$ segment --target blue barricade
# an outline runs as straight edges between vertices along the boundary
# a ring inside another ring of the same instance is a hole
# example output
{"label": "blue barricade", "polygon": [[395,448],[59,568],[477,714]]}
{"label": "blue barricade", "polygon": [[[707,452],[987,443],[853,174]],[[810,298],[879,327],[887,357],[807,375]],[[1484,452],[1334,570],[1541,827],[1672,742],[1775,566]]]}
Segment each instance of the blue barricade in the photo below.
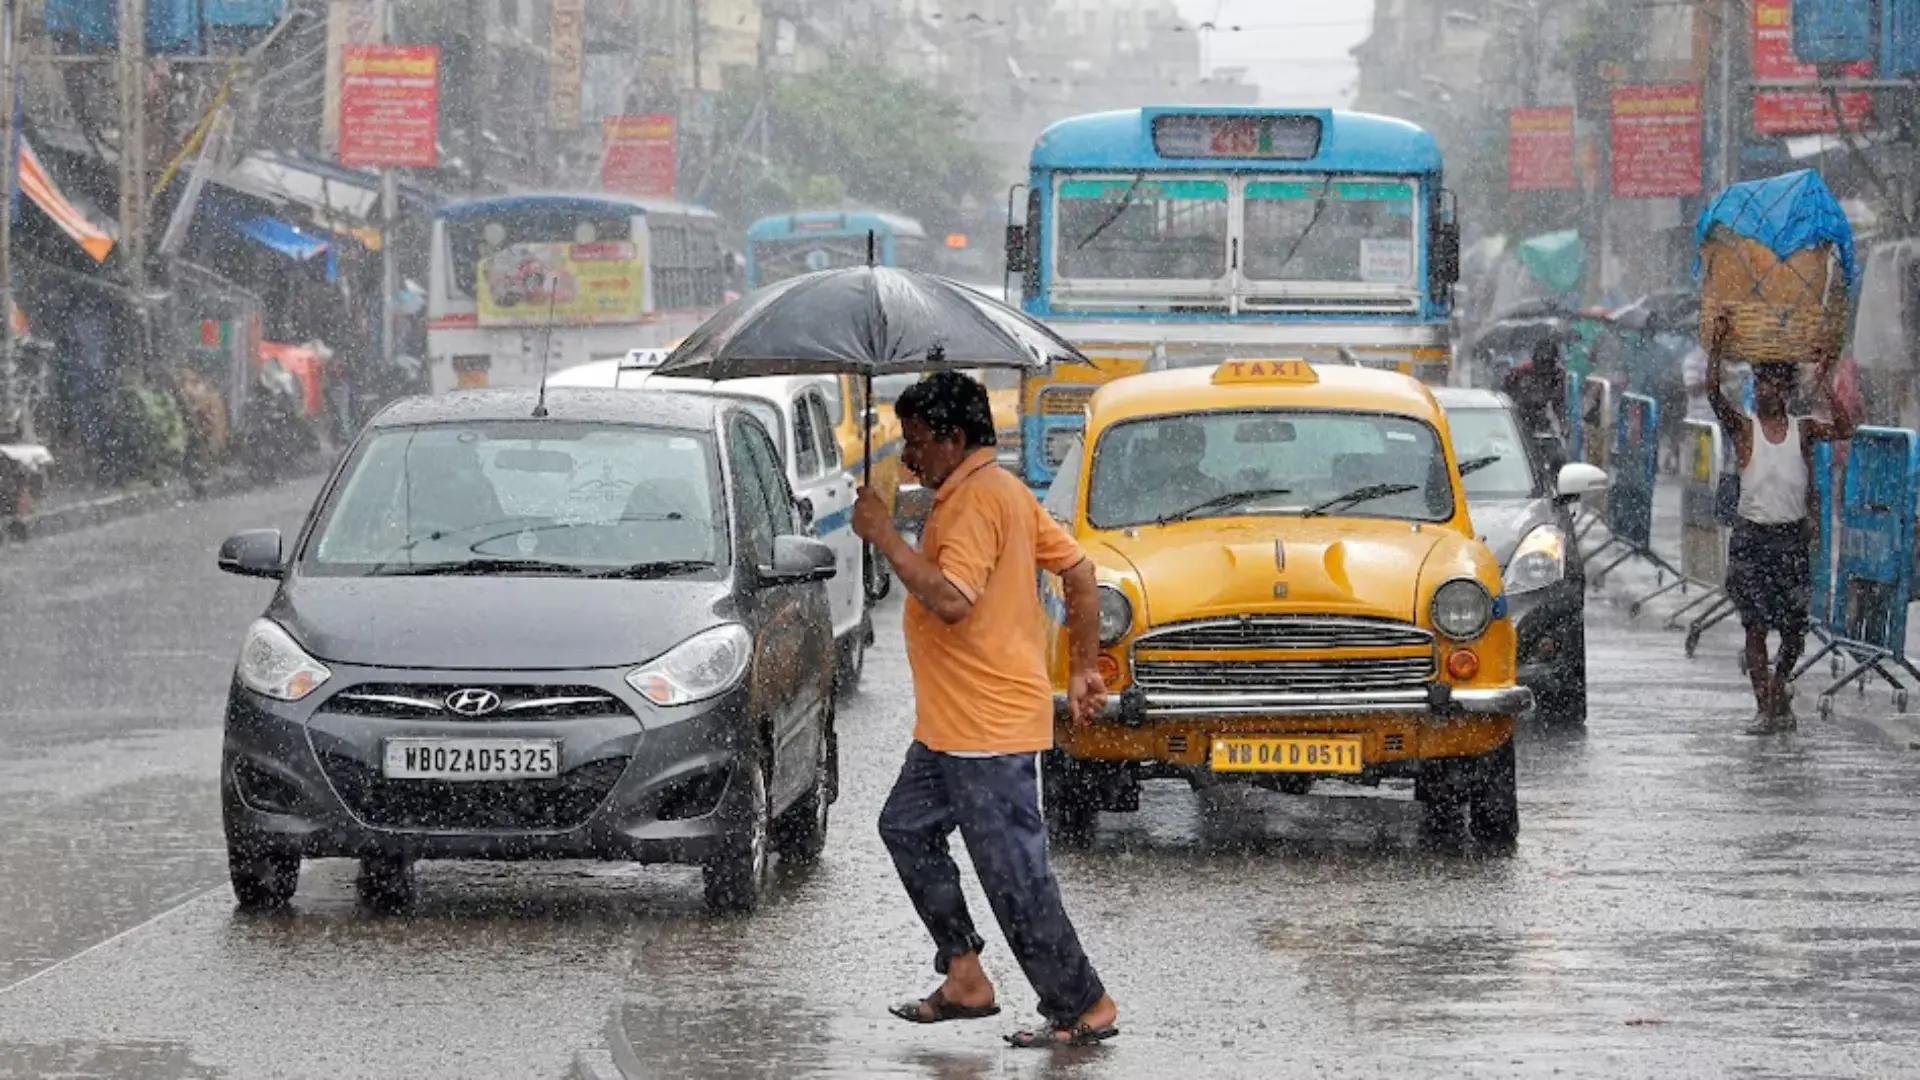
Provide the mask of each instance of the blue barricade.
{"label": "blue barricade", "polygon": [[1904,653],[1908,603],[1911,597],[1916,505],[1916,446],[1914,433],[1894,428],[1859,428],[1852,439],[1839,510],[1837,561],[1831,595],[1828,625],[1838,637],[1892,654]]}
{"label": "blue barricade", "polygon": [[1613,479],[1608,498],[1608,528],[1616,539],[1638,551],[1648,550],[1651,542],[1652,507],[1658,466],[1658,404],[1645,394],[1621,394],[1617,408],[1610,473]]}

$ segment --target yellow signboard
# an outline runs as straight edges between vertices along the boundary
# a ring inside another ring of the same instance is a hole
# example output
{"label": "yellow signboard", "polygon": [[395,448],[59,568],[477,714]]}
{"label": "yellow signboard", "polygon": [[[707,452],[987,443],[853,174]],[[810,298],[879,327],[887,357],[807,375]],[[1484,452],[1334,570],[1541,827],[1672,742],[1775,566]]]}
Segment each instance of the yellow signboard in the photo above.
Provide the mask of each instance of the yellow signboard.
{"label": "yellow signboard", "polygon": [[1276,360],[1232,360],[1219,365],[1211,381],[1217,385],[1240,383],[1316,383],[1317,377],[1309,363],[1299,359]]}
{"label": "yellow signboard", "polygon": [[509,246],[480,260],[477,295],[478,319],[480,326],[539,326],[551,320],[556,325],[616,324],[640,322],[645,310],[645,267],[634,242],[526,243]]}

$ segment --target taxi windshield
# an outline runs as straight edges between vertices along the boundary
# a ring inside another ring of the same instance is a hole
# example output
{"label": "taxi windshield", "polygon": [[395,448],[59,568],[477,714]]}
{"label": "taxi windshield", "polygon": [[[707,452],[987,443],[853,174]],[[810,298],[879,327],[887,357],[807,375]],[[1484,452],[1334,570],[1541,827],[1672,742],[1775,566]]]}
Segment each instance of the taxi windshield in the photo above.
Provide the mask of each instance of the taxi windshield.
{"label": "taxi windshield", "polygon": [[1480,501],[1524,499],[1535,495],[1537,486],[1527,451],[1511,413],[1504,408],[1466,408],[1448,411],[1448,421],[1456,459],[1462,470],[1462,484],[1470,505]]}
{"label": "taxi windshield", "polygon": [[669,566],[695,573],[718,562],[724,525],[710,439],[699,433],[634,426],[511,421],[398,429],[377,434],[366,442],[322,516],[303,569],[311,573],[340,576],[423,575],[436,573],[585,575]]}
{"label": "taxi windshield", "polygon": [[1100,435],[1093,457],[1087,505],[1087,520],[1095,528],[1118,528],[1190,517],[1323,514],[1441,522],[1454,516],[1452,488],[1438,438],[1430,425],[1412,418],[1371,412],[1275,410],[1193,413],[1143,418],[1114,424]]}

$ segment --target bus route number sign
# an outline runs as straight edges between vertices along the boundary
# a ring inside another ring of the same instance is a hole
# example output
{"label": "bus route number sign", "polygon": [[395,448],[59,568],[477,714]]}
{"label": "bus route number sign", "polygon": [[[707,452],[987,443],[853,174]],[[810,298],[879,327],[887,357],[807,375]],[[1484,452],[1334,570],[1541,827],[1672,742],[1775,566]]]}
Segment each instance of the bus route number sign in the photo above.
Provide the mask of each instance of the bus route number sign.
{"label": "bus route number sign", "polygon": [[1318,117],[1302,115],[1237,116],[1233,115],[1173,115],[1155,116],[1151,130],[1156,154],[1169,158],[1232,158],[1309,160],[1317,154],[1321,137],[1321,125]]}

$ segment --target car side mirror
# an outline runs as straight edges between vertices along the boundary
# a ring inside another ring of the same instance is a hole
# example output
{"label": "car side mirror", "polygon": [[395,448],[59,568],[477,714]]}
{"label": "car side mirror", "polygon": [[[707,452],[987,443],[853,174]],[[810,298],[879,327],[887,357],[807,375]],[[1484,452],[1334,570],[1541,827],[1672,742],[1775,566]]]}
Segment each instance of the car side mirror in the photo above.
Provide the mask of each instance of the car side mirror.
{"label": "car side mirror", "polygon": [[837,557],[833,548],[817,539],[799,536],[779,536],[774,539],[771,565],[761,567],[759,576],[764,584],[773,585],[798,584],[829,580],[837,573]]}
{"label": "car side mirror", "polygon": [[232,535],[222,543],[218,556],[218,565],[221,570],[234,575],[278,579],[284,576],[282,533],[275,528],[245,531]]}
{"label": "car side mirror", "polygon": [[794,509],[803,527],[811,528],[815,520],[815,508],[811,499],[804,497],[795,497],[794,502]]}
{"label": "car side mirror", "polygon": [[873,407],[868,407],[865,413],[864,420],[867,426],[871,427],[878,426],[882,420],[878,409]]}
{"label": "car side mirror", "polygon": [[1458,283],[1461,275],[1461,239],[1458,223],[1442,221],[1434,223],[1431,233],[1431,251],[1429,257],[1429,278],[1431,287],[1438,291],[1443,291]]}
{"label": "car side mirror", "polygon": [[1574,502],[1587,495],[1602,492],[1610,486],[1610,478],[1604,470],[1586,462],[1574,462],[1564,465],[1559,471],[1556,483],[1555,502],[1562,504]]}

